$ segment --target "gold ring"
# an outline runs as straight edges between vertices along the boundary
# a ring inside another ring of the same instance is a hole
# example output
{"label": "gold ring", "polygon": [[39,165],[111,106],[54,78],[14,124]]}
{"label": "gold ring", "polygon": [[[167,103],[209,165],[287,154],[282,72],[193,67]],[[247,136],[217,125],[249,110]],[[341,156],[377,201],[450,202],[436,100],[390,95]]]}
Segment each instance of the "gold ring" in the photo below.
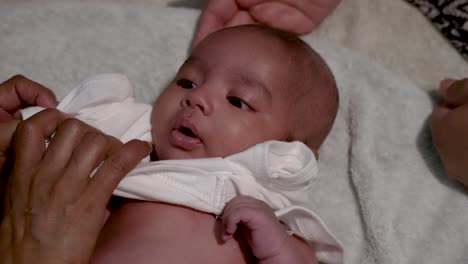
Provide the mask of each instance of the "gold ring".
{"label": "gold ring", "polygon": [[56,132],[53,133],[53,134],[44,140],[44,141],[46,145],[46,147],[47,147],[49,143],[50,143]]}

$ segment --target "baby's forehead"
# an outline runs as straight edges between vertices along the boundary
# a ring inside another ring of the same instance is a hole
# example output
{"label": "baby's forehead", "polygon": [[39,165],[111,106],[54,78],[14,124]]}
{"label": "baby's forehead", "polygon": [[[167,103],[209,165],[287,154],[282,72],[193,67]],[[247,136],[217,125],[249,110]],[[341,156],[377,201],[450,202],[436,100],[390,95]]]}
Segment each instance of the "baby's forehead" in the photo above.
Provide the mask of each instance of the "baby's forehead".
{"label": "baby's forehead", "polygon": [[294,50],[292,44],[302,42],[298,37],[292,34],[273,29],[266,27],[255,25],[246,25],[240,26],[226,28],[218,31],[209,36],[209,38],[217,40],[219,44],[227,46],[231,43],[241,43],[240,46],[254,50],[259,49],[266,51],[279,52],[280,49],[288,53]]}
{"label": "baby's forehead", "polygon": [[[274,43],[286,48],[288,52],[293,52],[291,53],[299,52],[303,52],[311,48],[310,46],[297,36],[294,34],[287,32],[264,26],[254,25],[248,25],[244,26],[236,27],[231,28],[233,32],[236,32],[242,35],[245,35],[245,38],[250,39],[261,39],[266,41],[270,43]],[[264,44],[260,41],[260,42],[251,41],[252,45],[260,45]]]}
{"label": "baby's forehead", "polygon": [[[257,26],[239,26],[221,30],[210,35],[199,49],[195,49],[188,61],[198,57],[202,61],[207,60],[221,62],[224,66],[230,62],[239,63],[237,59],[233,61],[226,59],[228,52],[231,57],[242,57],[241,62],[257,66],[255,59],[261,62],[272,70],[266,81],[268,88],[280,87],[283,101],[289,101],[292,96],[287,96],[298,92],[299,86],[305,85],[314,74],[316,66],[316,62],[310,47],[296,36],[289,33],[265,27]],[[255,78],[251,78],[248,71],[252,68],[243,66],[247,72],[240,74],[241,78],[244,82],[251,83]],[[214,56],[214,52],[219,55],[221,56]]]}

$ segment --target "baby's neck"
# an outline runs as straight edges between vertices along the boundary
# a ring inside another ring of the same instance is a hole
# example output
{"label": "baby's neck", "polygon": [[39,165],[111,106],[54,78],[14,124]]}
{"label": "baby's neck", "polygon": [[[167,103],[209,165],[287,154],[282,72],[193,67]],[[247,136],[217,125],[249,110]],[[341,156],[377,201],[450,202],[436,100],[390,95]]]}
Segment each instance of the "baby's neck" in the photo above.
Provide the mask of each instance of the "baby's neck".
{"label": "baby's neck", "polygon": [[160,160],[155,150],[153,148],[153,150],[150,155],[150,161],[158,161]]}

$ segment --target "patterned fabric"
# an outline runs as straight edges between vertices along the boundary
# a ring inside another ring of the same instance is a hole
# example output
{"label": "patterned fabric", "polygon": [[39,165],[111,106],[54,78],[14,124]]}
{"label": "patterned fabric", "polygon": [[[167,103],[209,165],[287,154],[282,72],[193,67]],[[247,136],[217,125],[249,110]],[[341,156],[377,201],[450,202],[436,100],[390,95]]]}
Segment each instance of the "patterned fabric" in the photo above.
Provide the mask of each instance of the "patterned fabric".
{"label": "patterned fabric", "polygon": [[405,0],[419,9],[432,23],[451,43],[461,54],[468,62],[468,0]]}

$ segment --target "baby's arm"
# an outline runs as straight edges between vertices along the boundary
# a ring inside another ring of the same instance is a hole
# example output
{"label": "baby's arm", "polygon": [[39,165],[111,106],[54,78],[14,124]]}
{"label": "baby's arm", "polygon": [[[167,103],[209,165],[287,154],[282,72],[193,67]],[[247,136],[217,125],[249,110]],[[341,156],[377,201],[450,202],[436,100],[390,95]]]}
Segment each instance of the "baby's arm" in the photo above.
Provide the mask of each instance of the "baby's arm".
{"label": "baby's arm", "polygon": [[225,241],[229,240],[237,230],[238,225],[242,226],[239,230],[249,244],[253,254],[261,264],[290,263],[298,264],[303,263],[318,263],[314,254],[310,254],[307,250],[311,251],[309,247],[304,247],[305,242],[301,241],[293,236],[288,235],[277,219],[272,209],[264,202],[249,196],[237,196],[227,203],[223,211],[222,218],[223,227],[222,239]]}

